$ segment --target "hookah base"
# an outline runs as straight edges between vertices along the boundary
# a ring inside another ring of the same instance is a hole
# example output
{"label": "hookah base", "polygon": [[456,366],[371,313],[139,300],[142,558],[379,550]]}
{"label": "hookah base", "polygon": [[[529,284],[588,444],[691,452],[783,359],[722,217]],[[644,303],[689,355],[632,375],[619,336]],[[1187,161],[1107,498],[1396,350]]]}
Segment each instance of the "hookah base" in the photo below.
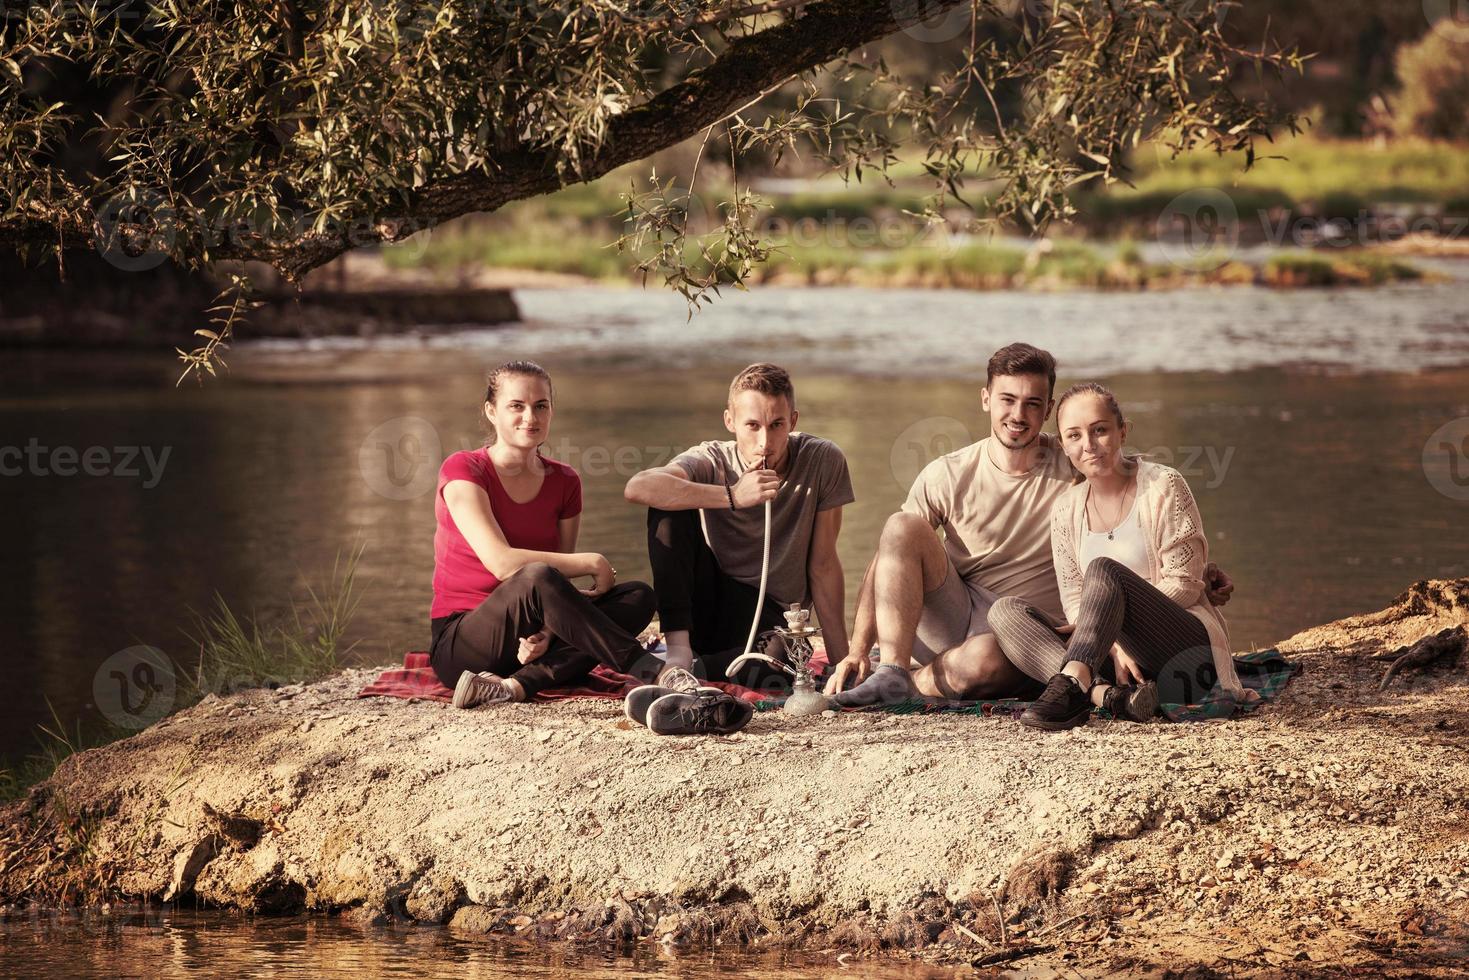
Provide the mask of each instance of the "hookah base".
{"label": "hookah base", "polygon": [[783,709],[785,714],[795,717],[807,716],[820,713],[829,707],[828,698],[816,691],[809,677],[798,679],[792,693],[784,702]]}

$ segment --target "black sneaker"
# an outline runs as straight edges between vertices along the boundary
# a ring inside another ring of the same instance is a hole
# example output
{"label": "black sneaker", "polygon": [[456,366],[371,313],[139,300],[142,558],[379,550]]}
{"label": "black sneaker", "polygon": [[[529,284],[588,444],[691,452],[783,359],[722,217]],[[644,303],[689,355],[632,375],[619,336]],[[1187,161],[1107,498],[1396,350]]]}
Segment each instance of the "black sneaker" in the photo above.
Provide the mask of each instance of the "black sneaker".
{"label": "black sneaker", "polygon": [[700,691],[693,694],[670,693],[653,701],[647,709],[645,717],[647,727],[657,735],[711,734],[729,734],[739,731],[748,724],[754,713],[753,705],[721,692]]}
{"label": "black sneaker", "polygon": [[[646,716],[649,708],[654,701],[669,694],[680,693],[688,693],[657,684],[647,684],[633,689],[625,696],[624,703],[625,717],[637,724],[647,726]],[[696,684],[693,693],[703,693],[722,694],[721,688],[706,686],[700,686]]]}
{"label": "black sneaker", "polygon": [[1021,715],[1018,721],[1029,727],[1050,731],[1066,730],[1085,724],[1091,711],[1092,705],[1089,697],[1071,676],[1059,672],[1051,678],[1042,694]]}
{"label": "black sneaker", "polygon": [[1159,702],[1158,692],[1155,683],[1151,681],[1147,681],[1137,686],[1126,686],[1112,685],[1105,693],[1103,699],[1103,707],[1118,718],[1124,718],[1139,722],[1146,722],[1156,714]]}

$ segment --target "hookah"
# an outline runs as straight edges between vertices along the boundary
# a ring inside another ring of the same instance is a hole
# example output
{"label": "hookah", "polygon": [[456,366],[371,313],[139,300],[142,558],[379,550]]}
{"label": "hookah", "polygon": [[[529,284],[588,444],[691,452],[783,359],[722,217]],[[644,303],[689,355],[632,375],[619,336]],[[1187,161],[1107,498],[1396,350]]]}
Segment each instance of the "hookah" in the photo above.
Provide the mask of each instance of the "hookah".
{"label": "hookah", "polygon": [[764,528],[760,583],[757,595],[757,603],[745,649],[727,668],[726,677],[732,678],[748,660],[762,660],[794,676],[793,693],[786,699],[783,709],[787,715],[804,716],[818,713],[827,707],[827,699],[816,691],[809,666],[813,652],[811,640],[821,634],[821,629],[809,625],[810,611],[793,602],[784,614],[786,628],[775,628],[774,633],[781,638],[789,664],[754,649],[762,614],[769,568],[772,518],[772,500],[764,502]]}

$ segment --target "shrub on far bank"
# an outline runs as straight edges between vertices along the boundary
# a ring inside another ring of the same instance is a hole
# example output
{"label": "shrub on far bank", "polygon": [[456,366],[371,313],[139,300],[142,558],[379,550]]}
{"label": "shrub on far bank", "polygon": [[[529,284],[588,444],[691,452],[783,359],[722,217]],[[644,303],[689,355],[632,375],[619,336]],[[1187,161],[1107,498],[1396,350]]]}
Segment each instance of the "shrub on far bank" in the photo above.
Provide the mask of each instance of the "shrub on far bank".
{"label": "shrub on far bank", "polygon": [[1469,140],[1469,37],[1462,36],[1463,27],[1454,30],[1452,25],[1447,29],[1432,29],[1418,42],[1400,47],[1396,56],[1396,69],[1401,88],[1393,111],[1394,125],[1399,134],[1446,140]]}

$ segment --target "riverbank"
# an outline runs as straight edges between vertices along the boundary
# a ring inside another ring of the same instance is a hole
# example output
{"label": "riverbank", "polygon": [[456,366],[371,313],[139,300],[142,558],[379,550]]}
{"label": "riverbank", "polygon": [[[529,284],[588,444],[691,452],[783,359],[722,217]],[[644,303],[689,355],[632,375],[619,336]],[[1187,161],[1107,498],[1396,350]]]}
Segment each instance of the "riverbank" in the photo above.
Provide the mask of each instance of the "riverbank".
{"label": "riverbank", "polygon": [[[954,235],[913,232],[914,243],[891,246],[851,244],[846,230],[812,228],[808,240],[774,237],[771,256],[752,270],[748,285],[1049,292],[1070,290],[1151,291],[1224,286],[1257,286],[1275,289],[1370,286],[1413,281],[1439,282],[1444,277],[1411,261],[1409,255],[1439,255],[1424,238],[1414,241],[1419,250],[1334,247],[1243,256],[1232,247],[1154,246],[1171,254],[1166,261],[1149,260],[1135,242],[1113,246],[1066,239],[992,242]],[[612,249],[613,230],[589,228],[576,233],[545,228],[517,229],[513,234],[492,226],[468,225],[444,229],[413,252],[383,251],[385,268],[416,274],[428,271],[469,281],[511,282],[524,275],[524,287],[610,284],[640,282],[636,256]],[[1441,255],[1455,255],[1446,245]]]}
{"label": "riverbank", "polygon": [[1003,719],[845,715],[798,720],[762,712],[744,733],[720,739],[658,739],[623,720],[618,703],[587,701],[457,712],[437,703],[355,698],[373,670],[349,670],[318,684],[211,698],[124,741],[80,754],[0,815],[0,898],[14,906],[139,898],[195,901],[256,912],[344,911],[363,928],[405,918],[466,932],[621,942],[789,944],[837,952],[914,954],[937,960],[1066,964],[1093,970],[1187,969],[1277,971],[1327,964],[1377,970],[1462,966],[1468,956],[1469,824],[1461,808],[1469,783],[1461,748],[1469,726],[1464,663],[1403,675],[1379,693],[1384,664],[1368,658],[1469,618],[1469,580],[1418,583],[1385,610],[1301,632],[1279,646],[1306,669],[1271,707],[1229,723],[1139,726],[1097,722],[1066,736],[1042,736]]}
{"label": "riverbank", "polygon": [[[1127,183],[1079,185],[1074,218],[1053,226],[1054,242],[973,233],[994,185],[991,173],[966,172],[962,191],[974,214],[948,200],[933,223],[921,219],[934,186],[921,158],[898,158],[881,178],[847,182],[800,167],[777,173],[745,175],[739,189],[754,192],[753,228],[777,251],[752,271],[751,284],[1054,291],[1067,289],[1154,290],[1246,284],[1283,288],[1370,285],[1431,277],[1431,271],[1401,259],[1407,255],[1444,256],[1461,253],[1469,223],[1469,146],[1409,139],[1385,143],[1303,137],[1281,139],[1247,171],[1240,156],[1199,150],[1175,157],[1164,147],[1143,145],[1131,154]],[[651,190],[648,162],[623,167],[597,181],[509,205],[492,214],[466,216],[383,252],[393,267],[463,276],[495,273],[567,277],[598,283],[632,282],[640,256],[616,249],[633,199]],[[681,183],[690,161],[672,155],[652,167],[672,183],[657,190],[686,212],[690,238],[718,231],[735,190],[729,172],[708,161],[692,194]],[[690,244],[687,258],[695,264],[699,252]]]}

